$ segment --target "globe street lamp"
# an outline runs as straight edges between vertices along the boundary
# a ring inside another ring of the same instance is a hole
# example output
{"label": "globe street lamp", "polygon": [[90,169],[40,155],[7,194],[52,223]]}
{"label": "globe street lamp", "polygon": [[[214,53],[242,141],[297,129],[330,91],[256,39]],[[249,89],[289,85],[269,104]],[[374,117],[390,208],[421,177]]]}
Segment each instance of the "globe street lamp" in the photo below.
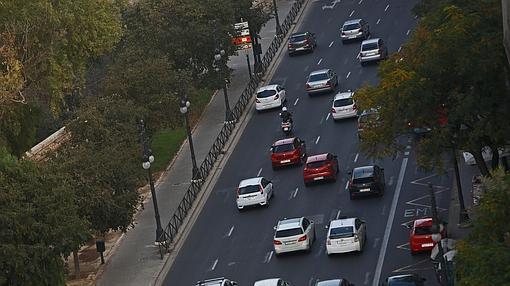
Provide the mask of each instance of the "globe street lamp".
{"label": "globe street lamp", "polygon": [[219,75],[219,80],[222,84],[223,91],[226,111],[225,112],[225,124],[233,123],[233,118],[229,103],[227,88],[227,80],[225,71],[226,67],[224,60],[226,52],[222,49],[215,49],[214,60],[213,66],[215,70]]}
{"label": "globe street lamp", "polygon": [[165,241],[165,237],[164,232],[161,226],[158,204],[151,170],[151,164],[154,162],[155,158],[148,146],[148,140],[146,136],[145,129],[145,125],[143,120],[140,120],[140,127],[141,131],[140,135],[143,147],[143,161],[142,166],[144,170],[147,170],[151,194],[154,207],[156,224],[156,242],[160,243]]}
{"label": "globe street lamp", "polygon": [[189,123],[188,113],[190,105],[190,103],[185,96],[181,98],[180,107],[180,111],[183,115],[189,143],[192,162],[192,182],[195,182],[201,179],[201,176],[199,170],[197,166],[194,148],[192,137],[192,135]]}

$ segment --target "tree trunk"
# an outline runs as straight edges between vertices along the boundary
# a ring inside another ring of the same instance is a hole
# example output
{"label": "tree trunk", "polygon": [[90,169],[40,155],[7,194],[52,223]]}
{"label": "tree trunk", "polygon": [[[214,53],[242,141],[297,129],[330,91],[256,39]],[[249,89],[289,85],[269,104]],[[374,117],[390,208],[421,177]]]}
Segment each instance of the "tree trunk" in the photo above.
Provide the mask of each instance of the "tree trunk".
{"label": "tree trunk", "polygon": [[75,279],[80,279],[80,269],[79,260],[78,251],[76,250],[74,251],[73,252],[74,267],[75,275]]}
{"label": "tree trunk", "polygon": [[507,156],[503,156],[501,160],[502,160],[502,165],[504,169],[505,172],[508,172],[510,170],[509,167]]}
{"label": "tree trunk", "polygon": [[496,147],[491,147],[492,153],[491,167],[493,171],[494,170],[497,169],[499,165],[499,155],[498,148]]}
{"label": "tree trunk", "polygon": [[481,149],[476,150],[478,151],[470,151],[473,156],[482,176],[486,177],[490,177],[491,176],[486,163],[483,157]]}

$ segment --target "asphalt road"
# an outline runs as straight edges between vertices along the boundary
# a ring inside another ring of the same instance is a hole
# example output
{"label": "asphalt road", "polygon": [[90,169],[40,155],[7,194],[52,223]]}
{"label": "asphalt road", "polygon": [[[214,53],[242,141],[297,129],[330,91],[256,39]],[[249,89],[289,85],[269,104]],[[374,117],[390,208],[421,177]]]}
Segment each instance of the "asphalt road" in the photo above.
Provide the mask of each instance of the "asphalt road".
{"label": "asphalt road", "polygon": [[[372,285],[388,275],[413,272],[426,277],[432,286],[436,284],[427,255],[411,256],[406,246],[408,231],[402,224],[415,218],[430,215],[430,202],[425,184],[434,183],[440,208],[446,210],[451,179],[447,176],[437,177],[417,170],[412,145],[397,157],[375,161],[385,169],[387,190],[384,196],[351,201],[346,190],[347,172],[354,167],[375,162],[359,154],[355,120],[334,121],[328,115],[334,93],[308,96],[303,88],[307,75],[315,69],[332,68],[337,72],[340,84],[337,90],[356,89],[366,83],[376,84],[377,80],[377,65],[361,66],[356,58],[359,48],[359,41],[343,45],[339,38],[339,28],[346,19],[363,18],[370,24],[372,37],[381,37],[387,42],[390,53],[397,52],[416,22],[410,11],[418,1],[359,0],[325,1],[312,0],[300,30],[315,32],[319,46],[314,53],[292,57],[285,55],[271,81],[286,86],[289,110],[294,114],[295,135],[305,140],[309,155],[328,152],[338,155],[341,175],[335,183],[326,183],[304,187],[301,167],[293,167],[272,171],[269,148],[273,142],[283,137],[277,110],[260,113],[252,117],[223,171],[213,191],[165,280],[165,285],[193,285],[197,280],[224,276],[237,281],[242,285],[252,285],[255,280],[273,277],[281,277],[296,285],[311,285],[318,280],[343,277],[358,285]],[[344,215],[359,217],[367,221],[368,235],[366,248],[363,253],[328,257],[325,252],[325,225],[340,213]],[[272,251],[273,227],[280,218],[307,216],[316,223],[317,239],[311,253],[297,253],[275,257]],[[259,175],[272,179],[275,186],[275,195],[269,207],[249,209],[239,213],[235,204],[235,190],[240,180]]]}

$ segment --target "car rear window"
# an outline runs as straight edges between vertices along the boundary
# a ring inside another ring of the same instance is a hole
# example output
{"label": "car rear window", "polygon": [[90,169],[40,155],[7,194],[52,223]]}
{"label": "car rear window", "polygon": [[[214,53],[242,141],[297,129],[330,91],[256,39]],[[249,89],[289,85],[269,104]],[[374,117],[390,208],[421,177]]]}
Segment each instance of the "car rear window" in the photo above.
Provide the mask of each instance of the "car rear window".
{"label": "car rear window", "polygon": [[289,144],[285,144],[274,146],[273,149],[273,153],[281,153],[288,152],[294,150],[294,145],[291,143],[287,143]]}
{"label": "car rear window", "polygon": [[351,105],[353,104],[353,99],[351,98],[345,98],[343,99],[338,99],[334,101],[334,107],[341,107]]}
{"label": "car rear window", "polygon": [[292,236],[303,234],[303,232],[301,228],[291,228],[293,229],[277,230],[275,236],[276,238],[280,238]]}
{"label": "car rear window", "polygon": [[428,235],[432,234],[432,230],[430,226],[420,226],[415,228],[415,234],[418,235]]}
{"label": "car rear window", "polygon": [[352,30],[359,29],[360,27],[359,23],[353,23],[351,24],[347,24],[343,26],[343,31],[347,31]]}
{"label": "car rear window", "polygon": [[332,239],[342,238],[351,237],[353,236],[353,227],[351,226],[343,226],[341,227],[331,228],[329,238]]}
{"label": "car rear window", "polygon": [[291,42],[297,42],[304,41],[306,39],[306,35],[298,35],[294,36],[291,36],[290,41]]}
{"label": "car rear window", "polygon": [[366,43],[362,45],[362,51],[366,51],[378,49],[378,47],[377,43]]}
{"label": "car rear window", "polygon": [[248,185],[250,186],[245,186],[238,189],[238,194],[241,195],[257,192],[261,191],[260,190],[260,186],[258,185]]}
{"label": "car rear window", "polygon": [[309,77],[308,81],[311,82],[320,81],[329,79],[328,74],[326,73],[321,73],[319,74],[314,74]]}
{"label": "car rear window", "polygon": [[327,164],[327,161],[325,160],[323,161],[318,161],[307,163],[306,166],[308,168],[319,168]]}
{"label": "car rear window", "polygon": [[276,95],[276,91],[274,90],[264,90],[262,91],[257,93],[257,98],[265,98],[270,97]]}

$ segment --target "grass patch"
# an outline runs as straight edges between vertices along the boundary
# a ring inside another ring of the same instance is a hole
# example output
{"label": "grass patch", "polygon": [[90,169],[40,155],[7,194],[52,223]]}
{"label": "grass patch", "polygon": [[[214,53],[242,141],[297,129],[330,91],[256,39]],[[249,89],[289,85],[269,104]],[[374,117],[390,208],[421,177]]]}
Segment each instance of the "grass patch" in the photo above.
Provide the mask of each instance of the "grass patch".
{"label": "grass patch", "polygon": [[158,131],[153,137],[151,144],[151,148],[156,159],[153,165],[155,171],[161,171],[165,169],[173,158],[179,149],[179,148],[186,137],[186,132],[184,127],[174,129],[166,129]]}

